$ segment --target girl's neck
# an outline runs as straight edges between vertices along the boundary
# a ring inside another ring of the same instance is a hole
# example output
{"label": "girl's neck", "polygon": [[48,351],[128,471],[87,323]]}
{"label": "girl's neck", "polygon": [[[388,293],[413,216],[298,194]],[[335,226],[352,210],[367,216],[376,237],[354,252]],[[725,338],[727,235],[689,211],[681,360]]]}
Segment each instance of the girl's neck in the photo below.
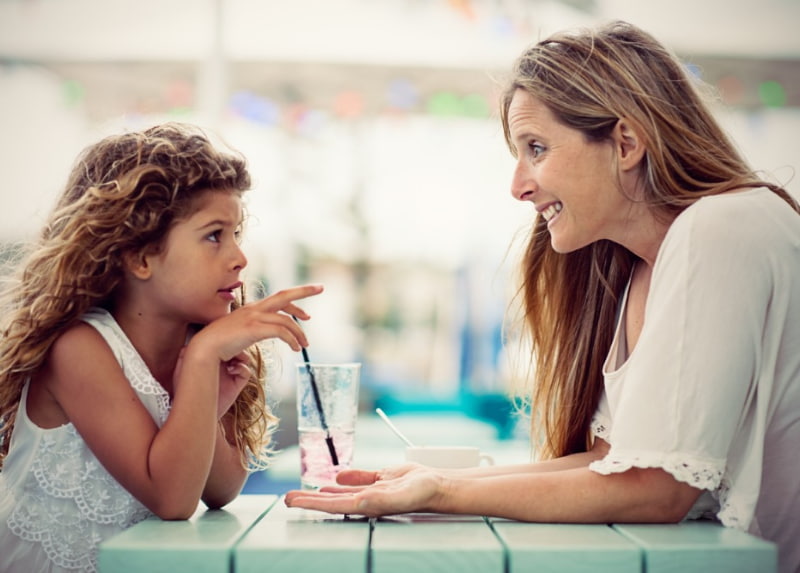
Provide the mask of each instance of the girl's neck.
{"label": "girl's neck", "polygon": [[175,368],[181,350],[185,344],[190,328],[188,324],[174,322],[155,316],[149,316],[140,312],[127,312],[117,308],[111,311],[115,319],[145,363],[151,373],[170,395],[172,395],[172,381]]}

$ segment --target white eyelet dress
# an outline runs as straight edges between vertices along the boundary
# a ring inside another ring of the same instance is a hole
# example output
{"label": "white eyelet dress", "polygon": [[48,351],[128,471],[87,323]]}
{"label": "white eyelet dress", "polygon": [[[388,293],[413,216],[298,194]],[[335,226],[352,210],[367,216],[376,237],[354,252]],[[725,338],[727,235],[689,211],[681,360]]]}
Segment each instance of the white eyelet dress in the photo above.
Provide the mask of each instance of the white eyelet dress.
{"label": "white eyelet dress", "polygon": [[[152,514],[117,482],[101,465],[71,423],[52,429],[40,429],[28,417],[25,408],[28,390],[28,383],[23,390],[8,455],[0,473],[0,571],[32,573],[40,572],[95,571],[97,550],[99,543]],[[100,333],[109,345],[138,396],[160,428],[169,414],[169,397],[161,385],[153,378],[145,364],[110,313],[101,309],[93,309],[82,318]]]}

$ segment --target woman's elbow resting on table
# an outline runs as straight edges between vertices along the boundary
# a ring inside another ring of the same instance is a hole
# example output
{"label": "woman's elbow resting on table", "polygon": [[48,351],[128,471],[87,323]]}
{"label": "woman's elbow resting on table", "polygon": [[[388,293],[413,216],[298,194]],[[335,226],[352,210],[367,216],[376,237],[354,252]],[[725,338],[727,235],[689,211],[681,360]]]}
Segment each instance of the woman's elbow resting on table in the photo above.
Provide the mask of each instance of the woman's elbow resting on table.
{"label": "woman's elbow resting on table", "polygon": [[684,519],[702,492],[688,484],[675,479],[671,474],[660,468],[632,468],[619,474],[599,475],[602,480],[614,480],[612,490],[618,492],[620,503],[614,503],[610,508],[609,522],[676,523]]}

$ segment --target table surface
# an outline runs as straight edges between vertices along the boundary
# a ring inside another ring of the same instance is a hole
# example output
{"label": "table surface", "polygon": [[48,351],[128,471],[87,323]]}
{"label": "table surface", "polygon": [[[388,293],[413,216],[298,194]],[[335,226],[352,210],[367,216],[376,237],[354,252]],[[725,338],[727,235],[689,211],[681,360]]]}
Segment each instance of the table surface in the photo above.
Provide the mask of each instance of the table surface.
{"label": "table surface", "polygon": [[276,495],[242,495],[223,510],[198,510],[190,520],[167,522],[151,517],[100,545],[99,571],[122,573],[137,571],[181,573],[325,572],[416,573],[551,571],[565,573],[587,572],[707,573],[712,571],[769,573],[776,570],[777,554],[774,544],[712,522],[688,522],[672,525],[598,525],[534,524],[472,516],[413,514],[377,519],[353,518],[288,507]]}

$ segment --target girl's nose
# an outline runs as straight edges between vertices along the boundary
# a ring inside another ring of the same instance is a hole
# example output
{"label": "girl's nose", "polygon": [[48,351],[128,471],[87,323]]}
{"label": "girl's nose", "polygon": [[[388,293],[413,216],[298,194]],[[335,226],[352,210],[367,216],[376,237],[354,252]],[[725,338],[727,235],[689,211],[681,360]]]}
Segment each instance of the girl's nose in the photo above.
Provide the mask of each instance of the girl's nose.
{"label": "girl's nose", "polygon": [[240,245],[236,244],[235,247],[234,265],[234,269],[239,270],[245,268],[248,262],[247,258],[244,253]]}

